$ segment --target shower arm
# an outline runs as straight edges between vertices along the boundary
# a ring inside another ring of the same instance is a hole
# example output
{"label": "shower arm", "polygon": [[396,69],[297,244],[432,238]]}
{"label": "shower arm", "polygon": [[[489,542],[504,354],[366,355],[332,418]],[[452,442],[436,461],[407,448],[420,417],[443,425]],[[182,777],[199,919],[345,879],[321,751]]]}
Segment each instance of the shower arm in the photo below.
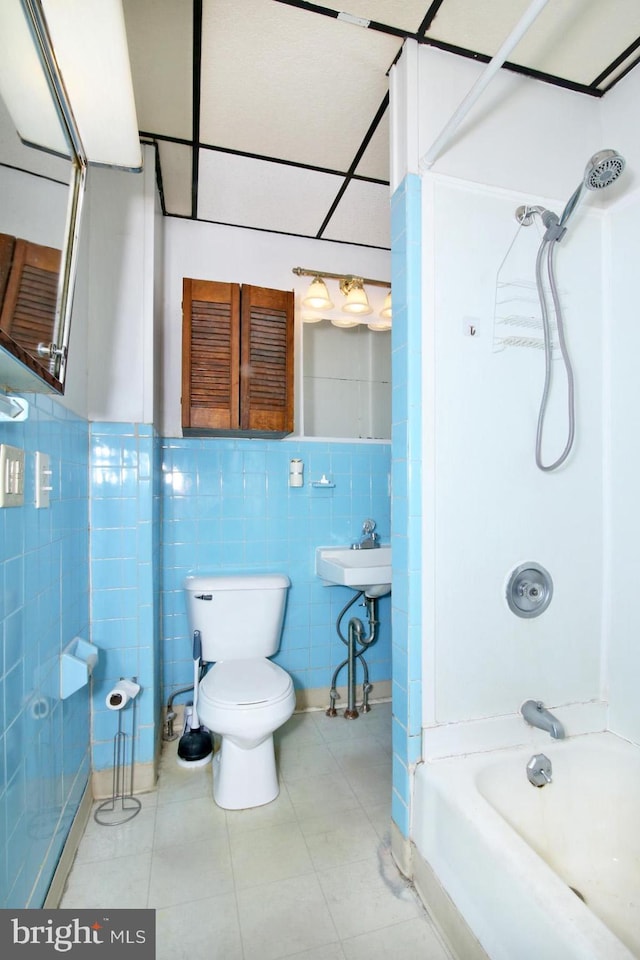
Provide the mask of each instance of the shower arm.
{"label": "shower arm", "polygon": [[[561,240],[567,230],[562,218],[558,218],[557,214],[539,205],[524,205],[517,208],[516,213],[516,219],[521,226],[527,226],[532,224],[535,214],[539,215],[546,230],[542,240],[549,241],[557,241]],[[573,200],[576,205],[580,196],[573,195],[563,214],[563,218],[569,215],[573,210],[573,206],[567,215],[567,209]]]}

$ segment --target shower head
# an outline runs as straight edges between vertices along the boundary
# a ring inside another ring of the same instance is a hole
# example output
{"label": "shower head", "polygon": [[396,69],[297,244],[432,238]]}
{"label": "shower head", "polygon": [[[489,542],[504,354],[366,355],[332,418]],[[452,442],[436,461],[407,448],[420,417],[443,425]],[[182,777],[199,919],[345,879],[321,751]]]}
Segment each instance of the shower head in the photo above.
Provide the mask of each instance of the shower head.
{"label": "shower head", "polygon": [[590,160],[585,170],[583,181],[585,187],[590,190],[597,190],[607,187],[621,175],[625,167],[625,159],[615,151],[610,149],[605,149],[595,154]]}
{"label": "shower head", "polygon": [[607,187],[621,175],[625,166],[625,159],[613,149],[604,149],[593,155],[586,166],[582,182],[575,191],[567,203],[559,221],[559,228],[566,228],[567,223],[580,202],[584,189],[597,190]]}

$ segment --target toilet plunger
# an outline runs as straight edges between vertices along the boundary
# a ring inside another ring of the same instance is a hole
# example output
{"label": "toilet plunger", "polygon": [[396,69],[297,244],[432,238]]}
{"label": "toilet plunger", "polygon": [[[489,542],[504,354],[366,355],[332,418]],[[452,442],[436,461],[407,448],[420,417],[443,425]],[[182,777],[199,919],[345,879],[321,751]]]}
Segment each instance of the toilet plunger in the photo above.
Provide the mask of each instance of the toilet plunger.
{"label": "toilet plunger", "polygon": [[201,635],[199,630],[194,630],[193,640],[194,686],[192,713],[190,729],[185,731],[179,741],[178,748],[178,758],[182,765],[203,765],[210,761],[212,753],[212,743],[210,733],[200,725],[197,710],[198,689],[200,676],[201,656]]}

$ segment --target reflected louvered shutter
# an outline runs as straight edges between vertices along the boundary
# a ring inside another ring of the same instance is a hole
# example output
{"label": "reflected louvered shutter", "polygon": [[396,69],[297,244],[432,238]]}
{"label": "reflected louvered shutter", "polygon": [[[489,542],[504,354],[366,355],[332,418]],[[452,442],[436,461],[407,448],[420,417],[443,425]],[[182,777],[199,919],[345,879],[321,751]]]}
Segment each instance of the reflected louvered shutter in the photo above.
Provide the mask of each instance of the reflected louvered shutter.
{"label": "reflected louvered shutter", "polygon": [[0,233],[0,312],[1,312],[14,254],[16,238],[10,235]]}
{"label": "reflected louvered shutter", "polygon": [[183,375],[182,422],[183,428],[202,428],[214,430],[238,429],[239,423],[239,285],[211,281],[184,279],[183,283]]}
{"label": "reflected louvered shutter", "polygon": [[16,342],[33,357],[38,357],[37,347],[39,343],[49,344],[52,340],[55,325],[61,254],[60,250],[40,245],[21,239],[16,239],[10,273],[6,287],[0,322],[0,326]]}
{"label": "reflected louvered shutter", "polygon": [[245,285],[242,289],[241,365],[240,379],[241,393],[240,409],[242,430],[254,432],[266,432],[284,435],[293,431],[293,293]]}

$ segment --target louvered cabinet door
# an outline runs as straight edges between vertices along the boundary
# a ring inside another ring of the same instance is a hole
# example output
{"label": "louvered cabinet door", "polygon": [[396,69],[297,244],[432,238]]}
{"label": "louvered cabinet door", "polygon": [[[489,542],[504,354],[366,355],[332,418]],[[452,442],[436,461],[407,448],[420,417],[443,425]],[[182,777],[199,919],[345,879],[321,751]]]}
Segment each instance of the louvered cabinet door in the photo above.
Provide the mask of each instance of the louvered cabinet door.
{"label": "louvered cabinet door", "polygon": [[239,285],[212,281],[204,281],[185,278],[183,282],[183,338],[182,423],[183,429],[198,430],[237,431],[240,425],[239,416]]}
{"label": "louvered cabinet door", "polygon": [[38,343],[51,344],[55,325],[61,255],[60,250],[40,245],[18,238],[15,243],[10,271],[6,285],[0,318],[0,327],[31,356],[38,357]]}
{"label": "louvered cabinet door", "polygon": [[242,290],[242,304],[240,394],[241,430],[253,433],[265,433],[282,436],[292,432],[294,427],[293,404],[293,327],[294,309],[293,292],[243,285]]}

